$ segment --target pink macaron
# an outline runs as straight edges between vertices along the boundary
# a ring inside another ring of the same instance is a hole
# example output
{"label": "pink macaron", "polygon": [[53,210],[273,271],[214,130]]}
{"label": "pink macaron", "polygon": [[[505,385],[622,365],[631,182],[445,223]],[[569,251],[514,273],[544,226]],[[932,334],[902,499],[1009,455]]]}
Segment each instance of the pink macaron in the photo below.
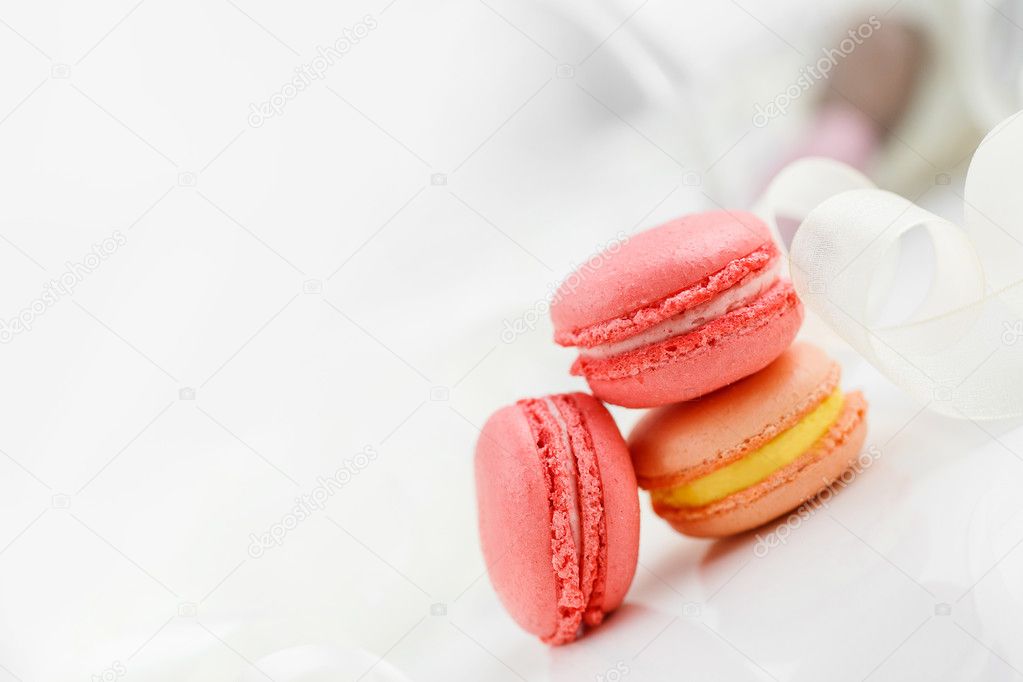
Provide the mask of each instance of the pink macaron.
{"label": "pink macaron", "polygon": [[696,398],[763,369],[789,346],[801,325],[804,310],[790,282],[779,277],[781,256],[765,223],[748,212],[715,211],[682,217],[636,235],[590,259],[565,280],[555,294],[551,307],[556,343],[580,349],[571,373],[584,376],[597,399],[628,407],[653,407]]}
{"label": "pink macaron", "polygon": [[587,394],[576,393],[521,400],[496,412],[485,424],[477,445],[475,460],[479,528],[483,553],[490,579],[504,606],[519,626],[550,644],[563,644],[575,640],[586,626],[600,625],[605,615],[621,605],[635,572],[638,557],[639,511],[637,484],[626,444],[605,406]]}

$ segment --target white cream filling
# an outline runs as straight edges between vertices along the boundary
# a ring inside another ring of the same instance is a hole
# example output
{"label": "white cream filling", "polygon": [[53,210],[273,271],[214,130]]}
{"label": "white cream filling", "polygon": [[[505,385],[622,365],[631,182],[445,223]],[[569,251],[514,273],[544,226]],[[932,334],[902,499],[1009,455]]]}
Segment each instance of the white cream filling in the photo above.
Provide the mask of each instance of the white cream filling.
{"label": "white cream filling", "polygon": [[580,355],[589,358],[606,358],[686,334],[736,309],[747,305],[767,291],[779,278],[780,260],[767,267],[740,285],[734,286],[715,296],[710,300],[670,318],[638,334],[619,341],[586,348],[580,348]]}
{"label": "white cream filling", "polygon": [[[569,513],[570,524],[574,540],[576,559],[581,568],[582,546],[582,535],[580,505],[580,497],[578,487],[578,472],[575,455],[572,448],[567,424],[555,403],[549,398],[543,399],[558,425],[567,457],[566,464],[569,474],[569,492],[570,496]],[[583,575],[580,570],[580,580]]]}

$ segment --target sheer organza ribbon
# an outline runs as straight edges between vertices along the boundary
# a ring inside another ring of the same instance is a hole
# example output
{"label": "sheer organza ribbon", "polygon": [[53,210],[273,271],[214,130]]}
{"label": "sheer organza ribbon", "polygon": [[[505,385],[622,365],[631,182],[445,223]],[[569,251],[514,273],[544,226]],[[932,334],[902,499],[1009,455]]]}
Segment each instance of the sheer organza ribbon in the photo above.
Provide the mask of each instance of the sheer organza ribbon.
{"label": "sheer organza ribbon", "polygon": [[[962,200],[964,225],[960,227],[895,194],[876,188],[865,176],[837,162],[821,158],[803,159],[785,168],[770,185],[755,210],[770,224],[783,247],[779,226],[793,220],[799,224],[788,251],[791,278],[807,308],[893,382],[937,412],[966,419],[983,420],[1023,416],[1023,111],[998,125],[983,139],[970,164]],[[897,325],[884,322],[880,313],[900,276],[896,263],[909,231],[925,229],[933,248],[933,280],[916,311]],[[936,174],[934,191],[953,191],[948,175]]]}

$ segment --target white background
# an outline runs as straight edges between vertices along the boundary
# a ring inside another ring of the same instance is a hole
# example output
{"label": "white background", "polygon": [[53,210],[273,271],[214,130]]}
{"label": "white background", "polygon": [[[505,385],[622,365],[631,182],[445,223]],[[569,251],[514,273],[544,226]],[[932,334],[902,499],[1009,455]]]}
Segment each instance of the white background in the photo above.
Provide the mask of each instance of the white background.
{"label": "white background", "polygon": [[[834,17],[795,4],[626,2],[554,11],[507,0],[309,2],[129,0],[121,3],[0,3],[0,317],[9,320],[34,303],[45,285],[118,230],[127,241],[0,349],[0,680],[409,680],[777,679],[1023,679],[1022,572],[1023,429],[940,419],[913,402],[850,353],[842,353],[846,386],[862,388],[872,404],[869,443],[880,455],[866,473],[762,558],[752,536],[712,544],[678,536],[651,514],[644,494],[640,566],[626,604],[607,624],[575,645],[552,650],[519,631],[503,612],[486,578],[476,539],[471,460],[477,429],[494,408],[523,396],[585,388],[567,373],[573,353],[553,345],[543,303],[556,282],[608,240],[686,211],[746,205],[802,114],[755,129],[752,108],[782,90],[834,35],[826,28],[848,3],[835,3]],[[377,26],[327,73],[259,127],[249,125],[250,105],[266,100],[330,44],[369,15]],[[368,448],[376,455],[307,519],[289,523],[296,500]],[[948,189],[934,185],[919,200],[956,219],[962,212]],[[924,176],[948,172],[959,185],[966,165],[923,158]],[[250,539],[286,523],[294,527],[257,557]],[[504,323],[536,318],[535,328],[505,343]],[[640,413],[615,409],[624,432]]]}

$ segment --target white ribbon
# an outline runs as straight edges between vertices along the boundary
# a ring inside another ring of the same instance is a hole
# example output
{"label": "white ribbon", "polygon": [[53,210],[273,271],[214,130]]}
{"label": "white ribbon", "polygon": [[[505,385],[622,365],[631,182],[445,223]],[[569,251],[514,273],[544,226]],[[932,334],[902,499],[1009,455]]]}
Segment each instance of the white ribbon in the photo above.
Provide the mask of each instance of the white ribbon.
{"label": "white ribbon", "polygon": [[[970,166],[963,199],[965,228],[960,227],[895,194],[878,189],[857,171],[829,159],[802,159],[783,170],[771,184],[757,208],[784,248],[778,222],[787,218],[800,223],[790,246],[789,263],[794,286],[808,309],[892,381],[939,413],[969,419],[995,419],[1023,416],[1023,117],[1021,112],[992,130],[977,149]],[[933,247],[934,275],[924,300],[910,317],[896,325],[883,322],[879,314],[900,274],[895,267],[904,235],[917,228],[925,229]]]}

